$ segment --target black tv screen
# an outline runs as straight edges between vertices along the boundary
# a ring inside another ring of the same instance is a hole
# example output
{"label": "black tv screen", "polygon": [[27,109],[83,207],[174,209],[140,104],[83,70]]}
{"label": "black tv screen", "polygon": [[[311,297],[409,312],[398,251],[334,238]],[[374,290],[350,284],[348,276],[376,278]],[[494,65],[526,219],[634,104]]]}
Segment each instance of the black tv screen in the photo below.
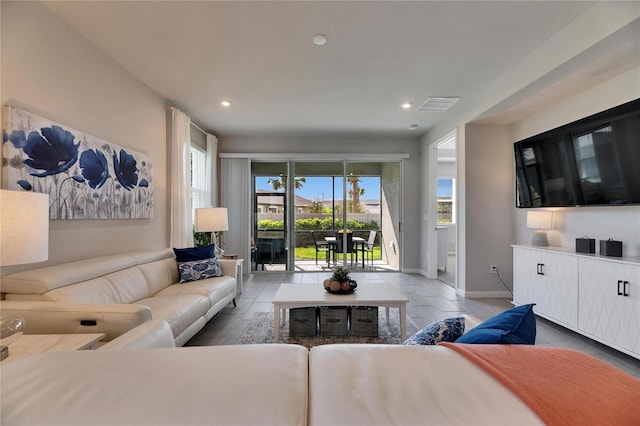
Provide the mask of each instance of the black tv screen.
{"label": "black tv screen", "polygon": [[516,206],[521,208],[640,204],[640,98],[630,102],[535,136],[514,143],[516,174]]}

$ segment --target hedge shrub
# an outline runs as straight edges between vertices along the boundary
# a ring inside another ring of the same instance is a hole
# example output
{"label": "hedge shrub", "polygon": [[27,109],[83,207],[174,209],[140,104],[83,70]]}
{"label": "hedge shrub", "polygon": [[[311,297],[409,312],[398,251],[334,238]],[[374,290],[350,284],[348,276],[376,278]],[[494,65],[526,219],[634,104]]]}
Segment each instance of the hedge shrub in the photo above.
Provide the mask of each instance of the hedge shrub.
{"label": "hedge shrub", "polygon": [[[306,218],[295,220],[296,240],[296,247],[300,247],[309,245],[313,245],[313,239],[311,236],[310,231],[330,231],[342,229],[343,219],[337,219],[334,221],[332,218]],[[347,228],[352,230],[356,236],[368,238],[368,230],[378,230],[379,227],[376,221],[362,222],[352,219],[347,219]],[[282,230],[284,227],[284,220],[275,220],[266,219],[258,221],[258,229],[262,230],[261,235],[268,236],[274,236],[278,234],[267,232],[271,229],[276,230]],[[310,232],[298,232],[300,231],[308,231]]]}

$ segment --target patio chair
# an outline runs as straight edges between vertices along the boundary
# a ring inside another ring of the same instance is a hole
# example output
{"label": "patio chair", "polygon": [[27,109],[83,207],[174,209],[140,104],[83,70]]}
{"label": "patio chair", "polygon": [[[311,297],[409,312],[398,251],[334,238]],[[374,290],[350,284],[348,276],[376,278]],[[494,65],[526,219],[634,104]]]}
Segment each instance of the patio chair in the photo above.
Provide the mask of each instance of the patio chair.
{"label": "patio chair", "polygon": [[[355,246],[353,240],[353,235],[350,230],[346,235],[347,236],[346,247],[346,253],[350,253],[350,264],[353,265],[353,258]],[[335,252],[339,254],[343,252],[343,232],[339,230],[336,234],[336,243]]]}
{"label": "patio chair", "polygon": [[365,254],[367,258],[370,258],[372,266],[373,264],[373,257],[375,241],[377,234],[378,231],[372,230],[371,229],[368,239],[367,244],[364,249]]}
{"label": "patio chair", "polygon": [[325,254],[327,264],[328,266],[330,262],[329,255],[330,250],[329,243],[322,238],[322,239],[317,238],[316,231],[310,231],[314,242],[315,248],[315,254],[316,266],[318,263],[318,254],[323,251]]}

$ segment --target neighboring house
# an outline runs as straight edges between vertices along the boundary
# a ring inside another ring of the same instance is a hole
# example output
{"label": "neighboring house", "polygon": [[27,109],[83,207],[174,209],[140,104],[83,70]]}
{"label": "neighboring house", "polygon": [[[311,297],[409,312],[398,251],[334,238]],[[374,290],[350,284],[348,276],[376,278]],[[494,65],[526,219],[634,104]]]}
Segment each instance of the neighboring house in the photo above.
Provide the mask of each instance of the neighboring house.
{"label": "neighboring house", "polygon": [[[365,213],[379,215],[381,210],[381,204],[379,199],[360,199],[360,203],[362,207],[365,211]],[[329,200],[322,201],[323,209],[333,209],[333,201]]]}
{"label": "neighboring house", "polygon": [[[257,213],[280,213],[284,212],[284,197],[268,195],[273,193],[270,191],[256,189],[257,199]],[[308,213],[312,205],[312,201],[302,197],[295,195],[295,209],[296,213]],[[261,194],[268,194],[266,195],[259,195]]]}

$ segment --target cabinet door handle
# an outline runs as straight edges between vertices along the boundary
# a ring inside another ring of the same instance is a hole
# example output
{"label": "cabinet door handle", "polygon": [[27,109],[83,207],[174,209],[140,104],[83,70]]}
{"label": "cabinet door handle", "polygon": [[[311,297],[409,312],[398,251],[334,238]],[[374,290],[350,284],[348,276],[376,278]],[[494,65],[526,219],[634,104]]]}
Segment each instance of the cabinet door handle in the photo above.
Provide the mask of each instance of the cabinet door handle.
{"label": "cabinet door handle", "polygon": [[539,275],[540,275],[540,270],[541,264],[539,263],[537,263],[536,270],[536,274]]}
{"label": "cabinet door handle", "polygon": [[628,285],[630,290],[630,285],[629,281],[624,281],[623,284],[623,295],[625,296],[629,296],[629,290],[627,290],[627,287]]}
{"label": "cabinet door handle", "polygon": [[621,288],[621,285],[623,281],[621,280],[619,280],[617,281],[618,285],[618,295],[623,295]]}
{"label": "cabinet door handle", "polygon": [[540,275],[545,275],[544,271],[544,267],[545,265],[541,263],[540,266]]}

